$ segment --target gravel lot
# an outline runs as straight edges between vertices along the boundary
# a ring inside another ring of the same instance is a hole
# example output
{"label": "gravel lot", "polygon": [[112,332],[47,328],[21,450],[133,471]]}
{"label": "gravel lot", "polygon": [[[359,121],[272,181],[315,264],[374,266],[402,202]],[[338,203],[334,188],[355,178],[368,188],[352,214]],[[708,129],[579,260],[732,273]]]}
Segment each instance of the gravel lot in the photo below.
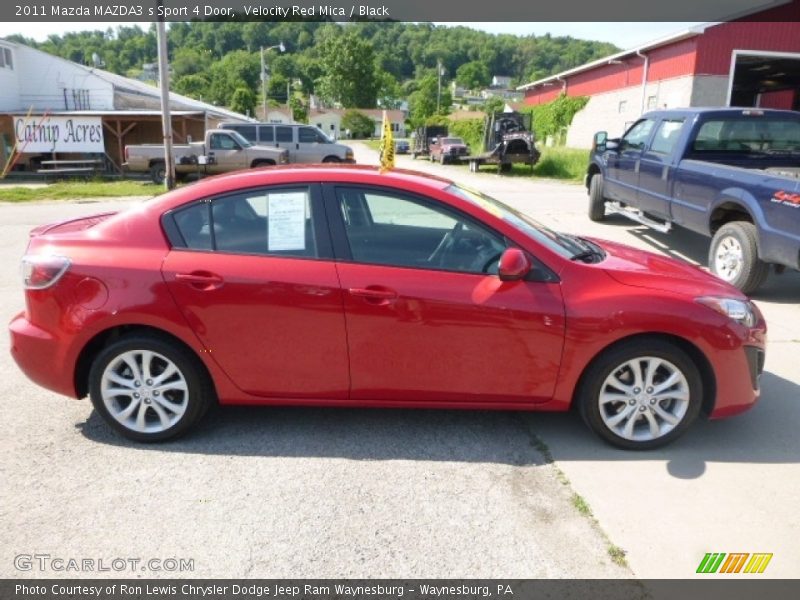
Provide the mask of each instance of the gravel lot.
{"label": "gravel lot", "polygon": [[[110,433],[87,402],[62,398],[29,384],[10,359],[5,335],[0,343],[0,411],[8,434],[0,438],[0,526],[0,577],[55,577],[59,572],[15,570],[15,555],[41,553],[64,558],[194,558],[194,571],[169,575],[215,577],[630,577],[631,571],[613,564],[607,553],[609,540],[624,549],[635,576],[651,578],[691,577],[705,552],[774,552],[766,577],[800,576],[799,519],[797,515],[800,405],[800,377],[794,358],[800,349],[800,274],[772,277],[757,298],[772,329],[761,403],[752,412],[731,420],[699,424],[673,446],[652,453],[627,453],[608,448],[593,437],[576,416],[495,412],[294,409],[290,408],[228,409],[214,413],[193,436],[160,446],[133,445]],[[400,156],[397,164],[446,175],[510,202],[550,226],[616,240],[698,261],[704,260],[707,241],[686,232],[665,236],[619,220],[597,225],[585,218],[586,196],[582,187],[526,178],[467,173],[466,168],[434,165]],[[127,203],[0,205],[0,316],[7,322],[23,305],[17,264],[31,226]],[[607,537],[574,508],[571,496],[576,491],[589,503]],[[557,462],[548,465],[536,445],[537,437],[546,443]],[[357,144],[358,162],[375,162],[375,152]],[[120,575],[157,576],[159,572],[126,571]],[[112,576],[116,573],[85,572],[69,576]],[[571,481],[565,486],[557,468]]]}

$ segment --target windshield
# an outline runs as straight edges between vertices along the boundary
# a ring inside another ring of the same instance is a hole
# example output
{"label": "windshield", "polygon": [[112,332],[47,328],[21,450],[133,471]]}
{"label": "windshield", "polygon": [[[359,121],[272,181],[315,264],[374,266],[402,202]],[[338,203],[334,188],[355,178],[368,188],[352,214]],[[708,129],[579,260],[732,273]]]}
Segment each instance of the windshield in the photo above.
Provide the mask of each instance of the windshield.
{"label": "windshield", "polygon": [[452,138],[446,138],[442,139],[442,144],[463,144],[463,140],[460,138],[454,138],[450,137]]}
{"label": "windshield", "polygon": [[232,130],[228,130],[228,133],[243,147],[250,147],[254,145],[243,137],[239,132]]}
{"label": "windshield", "polygon": [[530,217],[485,194],[452,183],[446,190],[462,198],[467,200],[502,219],[544,246],[566,258],[571,258],[586,251],[588,244],[579,238],[559,233],[547,228]]}

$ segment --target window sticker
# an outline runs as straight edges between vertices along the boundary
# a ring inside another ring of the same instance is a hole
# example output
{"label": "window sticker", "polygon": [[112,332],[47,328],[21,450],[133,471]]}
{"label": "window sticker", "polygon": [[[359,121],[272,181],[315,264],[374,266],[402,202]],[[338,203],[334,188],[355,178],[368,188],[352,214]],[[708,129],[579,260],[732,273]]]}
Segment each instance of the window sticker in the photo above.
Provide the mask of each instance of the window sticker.
{"label": "window sticker", "polygon": [[305,224],[306,220],[306,194],[303,192],[271,193],[268,199],[268,251],[305,250],[306,246]]}

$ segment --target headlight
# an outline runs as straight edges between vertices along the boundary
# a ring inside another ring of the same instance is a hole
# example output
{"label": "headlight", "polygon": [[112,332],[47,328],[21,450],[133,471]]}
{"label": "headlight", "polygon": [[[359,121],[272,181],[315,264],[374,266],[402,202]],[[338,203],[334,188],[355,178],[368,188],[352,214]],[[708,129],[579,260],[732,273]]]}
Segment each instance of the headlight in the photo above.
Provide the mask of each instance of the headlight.
{"label": "headlight", "polygon": [[745,301],[737,299],[724,297],[707,296],[696,298],[696,301],[735,321],[748,327],[754,327],[757,321],[754,307],[750,301]]}
{"label": "headlight", "polygon": [[347,149],[345,153],[345,158],[346,160],[350,160],[354,158],[354,154],[352,149]]}

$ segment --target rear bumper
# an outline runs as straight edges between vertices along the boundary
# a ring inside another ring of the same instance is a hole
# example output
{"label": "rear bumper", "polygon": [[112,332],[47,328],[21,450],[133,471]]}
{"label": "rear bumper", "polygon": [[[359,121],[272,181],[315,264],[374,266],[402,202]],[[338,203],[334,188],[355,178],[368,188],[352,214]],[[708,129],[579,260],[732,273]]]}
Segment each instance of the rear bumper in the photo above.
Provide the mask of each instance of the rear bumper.
{"label": "rear bumper", "polygon": [[29,322],[23,313],[19,313],[11,322],[9,326],[11,341],[11,354],[17,364],[27,377],[40,386],[66,396],[77,397],[73,379],[74,365],[69,363],[62,351],[68,346],[53,334]]}

